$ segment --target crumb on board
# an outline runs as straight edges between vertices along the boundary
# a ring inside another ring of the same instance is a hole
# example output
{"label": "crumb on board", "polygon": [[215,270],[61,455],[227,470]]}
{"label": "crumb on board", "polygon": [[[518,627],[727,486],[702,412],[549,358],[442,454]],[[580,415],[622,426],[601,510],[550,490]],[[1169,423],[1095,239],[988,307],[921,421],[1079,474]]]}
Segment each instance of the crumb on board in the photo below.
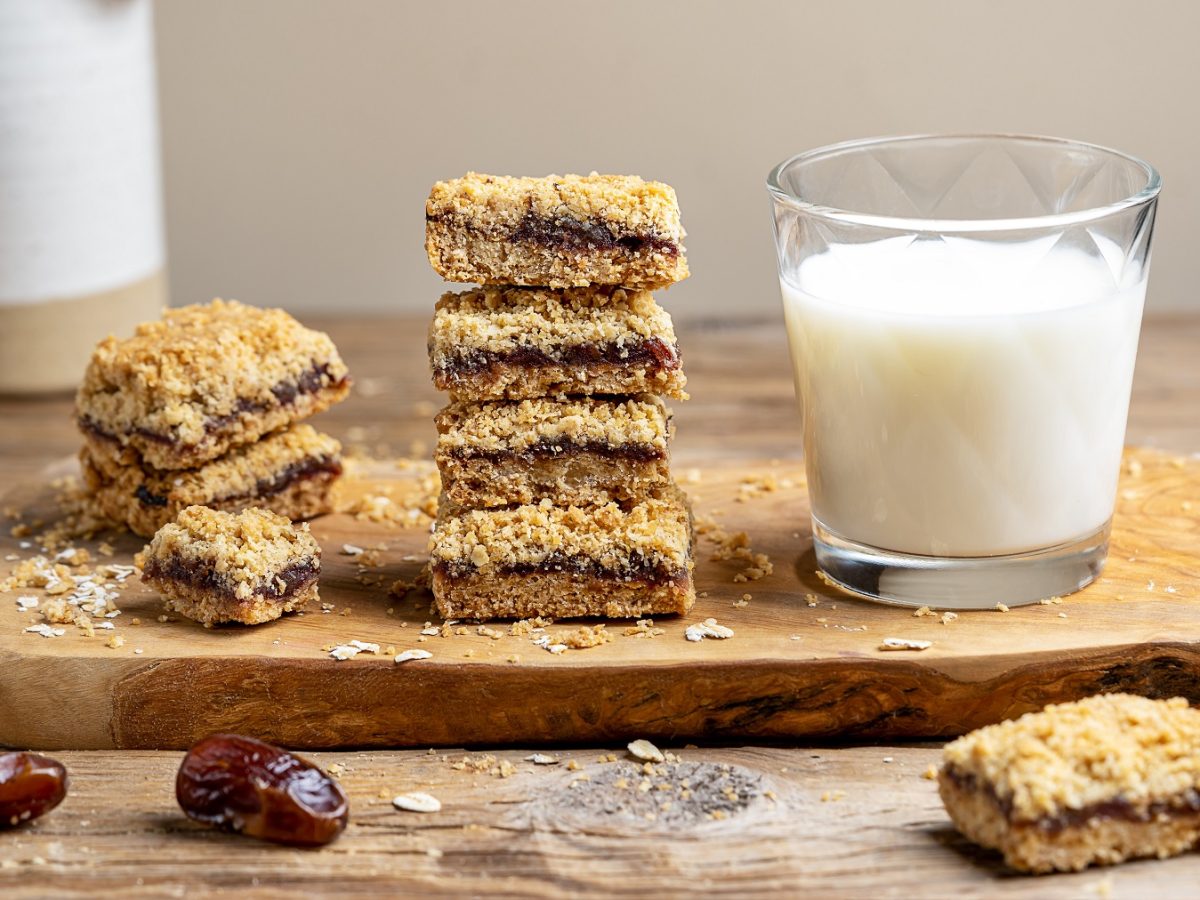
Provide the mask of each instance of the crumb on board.
{"label": "crumb on board", "polygon": [[664,762],[665,758],[663,752],[651,742],[643,739],[631,741],[627,746],[629,753],[638,760],[659,763]]}
{"label": "crumb on board", "polygon": [[691,642],[698,642],[707,638],[714,639],[726,639],[734,637],[734,631],[728,627],[718,624],[714,618],[708,618],[702,622],[689,625],[685,630],[685,639]]}
{"label": "crumb on board", "polygon": [[393,798],[392,803],[395,808],[400,810],[421,813],[435,813],[440,811],[442,807],[440,800],[430,794],[422,792],[410,792],[405,794],[398,795]]}
{"label": "crumb on board", "polygon": [[635,625],[626,627],[623,632],[625,636],[630,636],[638,638],[653,638],[661,635],[665,633],[665,629],[655,626],[652,619],[641,619],[636,621]]}
{"label": "crumb on board", "polygon": [[913,639],[889,637],[884,639],[879,646],[879,650],[884,651],[922,651],[927,649],[932,646],[933,641]]}
{"label": "crumb on board", "polygon": [[773,574],[774,566],[767,554],[754,551],[750,546],[748,534],[742,531],[731,534],[719,527],[712,514],[694,517],[695,533],[716,546],[710,558],[713,561],[735,560],[746,565],[732,577],[735,583],[755,581]]}
{"label": "crumb on board", "polygon": [[410,661],[423,660],[431,658],[433,654],[429,651],[421,649],[408,649],[394,655],[394,663],[399,664]]}

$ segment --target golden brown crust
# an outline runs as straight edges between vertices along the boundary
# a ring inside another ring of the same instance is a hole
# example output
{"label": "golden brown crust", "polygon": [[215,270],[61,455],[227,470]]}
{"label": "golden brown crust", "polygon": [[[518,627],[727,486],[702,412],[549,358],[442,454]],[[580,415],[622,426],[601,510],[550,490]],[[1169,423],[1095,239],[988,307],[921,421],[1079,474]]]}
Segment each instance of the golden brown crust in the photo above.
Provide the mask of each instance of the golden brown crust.
{"label": "golden brown crust", "polygon": [[235,621],[251,624],[273,618],[316,594],[316,581],[320,568],[320,548],[304,523],[296,527],[284,517],[256,507],[235,514],[193,505],[182,511],[176,521],[162,527],[145,550],[142,579],[160,591],[175,610],[209,624],[218,621]]}
{"label": "golden brown crust", "polygon": [[603,506],[613,501],[623,505],[641,500],[671,484],[669,465],[665,459],[633,459],[611,458],[591,451],[577,451],[544,458],[515,457],[504,461],[484,458],[460,459],[451,456],[438,458],[439,472],[447,499],[454,505],[467,508],[483,508],[538,503],[546,498],[560,506]]}
{"label": "golden brown crust", "polygon": [[608,398],[580,397],[558,400],[541,398],[510,402],[456,402],[445,407],[434,420],[439,434],[438,458],[455,454],[471,456],[489,452],[520,453],[546,445],[561,447],[607,446],[613,448],[642,448],[663,457],[667,456],[669,436],[669,412],[658,397],[642,395],[636,397],[612,399]]}
{"label": "golden brown crust", "polygon": [[451,403],[436,418],[439,437],[435,455],[443,485],[451,502],[464,507],[487,507],[535,503],[547,497],[560,506],[603,505],[611,501],[629,501],[642,498],[670,484],[668,460],[669,413],[659,398],[646,395],[624,399],[576,398],[565,400],[532,399],[514,402]]}
{"label": "golden brown crust", "polygon": [[547,617],[556,619],[586,617],[631,618],[648,615],[682,615],[690,610],[695,600],[695,591],[690,571],[671,582],[622,581],[566,572],[540,572],[516,575],[495,573],[456,579],[435,570],[432,583],[437,613],[443,617],[475,619]]}
{"label": "golden brown crust", "polygon": [[1188,851],[1200,842],[1200,811],[1156,816],[1143,821],[1099,816],[1063,828],[1047,829],[1036,823],[1010,822],[997,802],[982,791],[965,789],[949,778],[939,777],[939,794],[955,826],[965,837],[981,846],[1000,851],[1008,865],[1019,871],[1039,874],[1082,870],[1092,865],[1108,865],[1139,858],[1164,858]]}
{"label": "golden brown crust", "polygon": [[307,519],[330,511],[330,492],[341,471],[341,446],[336,440],[303,423],[267,436],[251,445],[236,448],[220,458],[195,469],[167,471],[117,465],[107,456],[97,456],[87,444],[79,454],[84,476],[90,492],[89,504],[103,517],[126,524],[132,532],[148,538],[187,507],[196,505],[233,512],[257,506],[292,519]]}
{"label": "golden brown crust", "polygon": [[281,600],[270,599],[256,594],[244,599],[238,599],[180,583],[172,584],[169,589],[162,589],[164,607],[194,621],[207,625],[234,624],[253,625],[262,624],[279,618],[286,613],[301,609],[309,603],[319,600],[319,585],[315,581]]}
{"label": "golden brown crust", "polygon": [[601,507],[560,507],[548,500],[512,508],[482,510],[457,508],[448,503],[440,504],[438,520],[431,541],[431,564],[433,568],[466,569],[483,575],[502,574],[516,569],[541,567],[550,560],[586,561],[592,568],[617,576],[650,566],[670,576],[691,570],[691,516],[684,493],[673,485],[659,497],[653,497],[624,509],[614,502]]}
{"label": "golden brown crust", "polygon": [[345,366],[328,335],[305,328],[283,310],[266,310],[217,299],[208,305],[169,310],[160,321],[141,324],[130,339],[107,338],[96,347],[77,395],[75,412],[93,454],[126,464],[140,462],[158,469],[191,468],[222,455],[228,450],[325,409],[346,397],[350,384]]}
{"label": "golden brown crust", "polygon": [[438,303],[428,340],[435,385],[458,399],[476,400],[533,398],[569,394],[655,394],[686,399],[684,378],[671,318],[646,291],[600,288],[562,290],[488,287],[444,295]]}
{"label": "golden brown crust", "polygon": [[665,287],[688,276],[678,204],[672,187],[633,176],[601,175],[553,175],[542,178],[494,176],[469,173],[464,177],[435,184],[426,205],[426,248],[432,267],[448,281],[562,287],[603,284],[650,288]]}
{"label": "golden brown crust", "polygon": [[944,747],[944,765],[989,787],[1018,819],[1029,820],[1104,802],[1117,794],[1133,805],[1168,801],[1186,792],[1200,790],[1200,710],[1191,709],[1183,698],[1160,702],[1128,694],[1102,694],[1071,703],[1051,705],[1040,712],[976,730]]}
{"label": "golden brown crust", "polygon": [[973,732],[945,746],[938,787],[953,821],[965,835],[983,845],[1001,849],[1012,866],[1031,871],[1081,868],[1093,863],[1111,863],[1138,856],[1176,854],[1200,837],[1200,710],[1189,709],[1186,700],[1155,701],[1131,695],[1109,694],[1058,705]]}

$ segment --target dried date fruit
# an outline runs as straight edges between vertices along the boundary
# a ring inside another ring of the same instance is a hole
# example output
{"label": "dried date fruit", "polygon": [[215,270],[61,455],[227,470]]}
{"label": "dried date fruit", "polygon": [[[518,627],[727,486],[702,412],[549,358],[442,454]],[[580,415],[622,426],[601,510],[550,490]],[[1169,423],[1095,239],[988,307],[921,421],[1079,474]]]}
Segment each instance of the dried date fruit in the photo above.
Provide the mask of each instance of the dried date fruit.
{"label": "dried date fruit", "polygon": [[231,831],[275,842],[296,845],[323,845],[335,839],[348,823],[348,800],[335,780],[318,767],[278,747],[251,738],[229,734],[215,734],[199,742],[188,751],[177,774],[176,794],[179,805],[190,818]]}
{"label": "dried date fruit", "polygon": [[37,818],[56,807],[66,797],[68,782],[66,768],[56,760],[36,754],[24,752],[0,753],[0,828],[14,827]]}

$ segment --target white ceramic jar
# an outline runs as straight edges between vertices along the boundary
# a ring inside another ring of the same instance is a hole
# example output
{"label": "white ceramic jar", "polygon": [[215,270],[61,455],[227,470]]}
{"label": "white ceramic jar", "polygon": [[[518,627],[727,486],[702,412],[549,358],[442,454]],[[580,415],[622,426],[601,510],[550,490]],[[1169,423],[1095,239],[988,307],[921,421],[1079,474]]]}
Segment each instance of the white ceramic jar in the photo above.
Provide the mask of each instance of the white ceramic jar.
{"label": "white ceramic jar", "polygon": [[0,4],[0,393],[31,393],[70,389],[77,384],[93,345],[109,333],[128,333],[137,322],[156,317],[166,302],[159,139],[151,0],[6,0]]}

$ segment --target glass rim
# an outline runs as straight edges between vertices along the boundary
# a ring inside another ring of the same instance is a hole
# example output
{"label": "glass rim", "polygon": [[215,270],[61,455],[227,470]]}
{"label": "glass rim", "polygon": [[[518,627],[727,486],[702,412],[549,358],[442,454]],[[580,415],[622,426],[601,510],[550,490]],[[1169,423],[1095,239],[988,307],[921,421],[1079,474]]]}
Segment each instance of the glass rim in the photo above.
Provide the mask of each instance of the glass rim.
{"label": "glass rim", "polygon": [[[907,232],[928,233],[960,233],[1012,231],[1069,225],[1092,221],[1150,202],[1157,197],[1161,189],[1161,176],[1153,166],[1140,158],[1099,144],[1049,136],[1018,133],[930,133],[864,138],[826,145],[793,155],[779,163],[768,174],[766,187],[773,198],[816,217],[839,222]],[[956,139],[975,140],[983,139],[1050,144],[1099,152],[1131,163],[1142,170],[1147,182],[1138,192],[1108,204],[1071,212],[1053,213],[1026,217],[937,219],[914,216],[888,216],[817,204],[807,200],[784,188],[781,183],[782,174],[795,164],[809,162],[847,151],[898,143]]]}

